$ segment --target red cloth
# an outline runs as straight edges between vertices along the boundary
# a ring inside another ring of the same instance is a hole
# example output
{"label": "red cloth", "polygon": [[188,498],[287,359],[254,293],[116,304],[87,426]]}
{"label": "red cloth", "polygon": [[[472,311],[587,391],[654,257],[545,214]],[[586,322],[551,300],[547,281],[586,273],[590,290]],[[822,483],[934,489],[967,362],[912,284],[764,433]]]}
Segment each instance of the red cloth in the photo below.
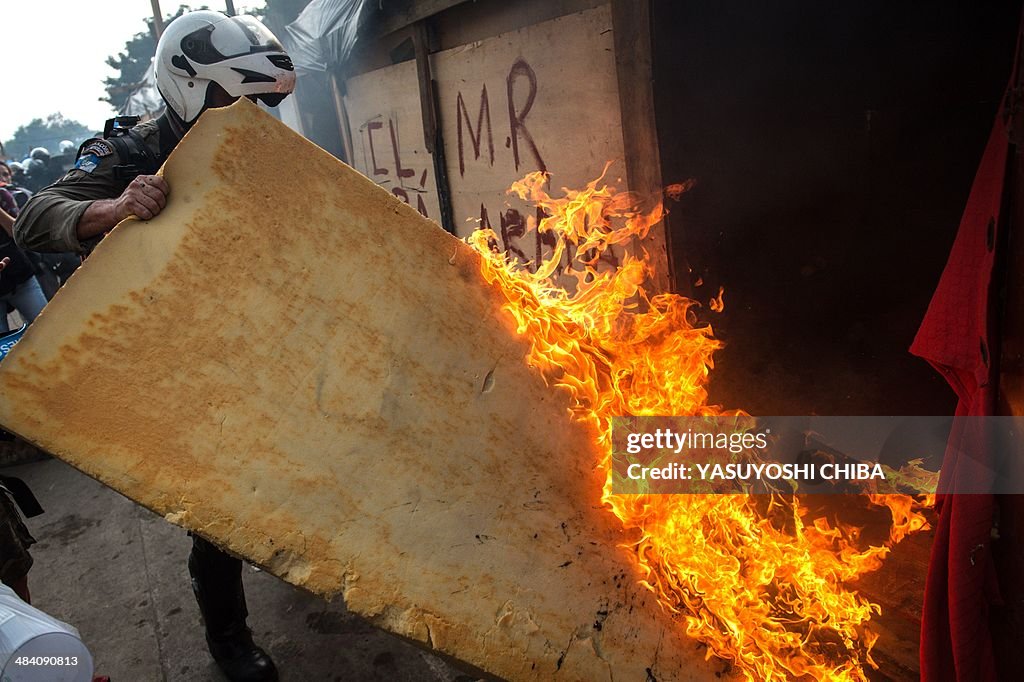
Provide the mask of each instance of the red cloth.
{"label": "red cloth", "polygon": [[[990,546],[994,504],[992,495],[943,495],[958,478],[968,475],[958,461],[961,443],[971,443],[973,451],[985,451],[981,435],[957,419],[950,437],[942,469],[937,506],[940,515],[927,576],[922,621],[920,658],[922,681],[984,682],[997,679],[989,623],[989,607],[1000,602]],[[956,415],[982,416],[994,414],[997,384],[992,362],[993,340],[995,285],[992,278],[1006,170],[1008,146],[1007,123],[1000,114],[996,120],[972,188],[947,265],[910,351],[930,362],[945,377],[959,398]]]}

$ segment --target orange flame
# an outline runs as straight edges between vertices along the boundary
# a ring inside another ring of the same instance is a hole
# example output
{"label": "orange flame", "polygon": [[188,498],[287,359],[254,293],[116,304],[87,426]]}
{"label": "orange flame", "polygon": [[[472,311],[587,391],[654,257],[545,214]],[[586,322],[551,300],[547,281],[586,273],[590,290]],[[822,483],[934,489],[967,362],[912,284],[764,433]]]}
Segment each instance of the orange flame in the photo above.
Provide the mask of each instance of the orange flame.
{"label": "orange flame", "polygon": [[[527,361],[541,370],[549,383],[570,392],[574,418],[596,427],[607,477],[602,502],[640,539],[632,546],[644,580],[664,609],[678,617],[689,635],[707,644],[709,653],[730,661],[748,679],[865,679],[864,664],[874,666],[870,653],[877,637],[864,626],[879,609],[846,585],[881,564],[892,544],[927,525],[913,498],[901,495],[871,495],[871,503],[889,508],[893,523],[887,545],[858,548],[859,529],[823,519],[805,520],[808,511],[798,497],[726,495],[621,495],[611,491],[611,419],[619,415],[743,415],[707,404],[707,384],[715,352],[722,347],[709,326],[697,324],[693,301],[674,294],[648,294],[643,285],[653,273],[647,258],[628,252],[665,215],[661,202],[650,211],[639,211],[637,197],[593,181],[581,190],[563,189],[564,197],[554,198],[544,190],[549,176],[536,172],[513,184],[511,192],[543,209],[546,216],[536,228],[558,237],[552,254],[530,270],[497,249],[497,237],[491,230],[478,230],[467,239],[482,254],[482,274],[501,289],[520,332],[532,342]],[[617,269],[598,269],[599,257],[617,247],[626,251]],[[561,276],[573,278],[575,286],[559,287],[554,280],[564,255],[571,265]],[[671,186],[670,195],[682,194],[692,183]],[[721,291],[710,306],[721,309]]]}
{"label": "orange flame", "polygon": [[724,309],[724,287],[719,287],[718,295],[710,300],[709,305],[710,309],[714,312],[722,312]]}

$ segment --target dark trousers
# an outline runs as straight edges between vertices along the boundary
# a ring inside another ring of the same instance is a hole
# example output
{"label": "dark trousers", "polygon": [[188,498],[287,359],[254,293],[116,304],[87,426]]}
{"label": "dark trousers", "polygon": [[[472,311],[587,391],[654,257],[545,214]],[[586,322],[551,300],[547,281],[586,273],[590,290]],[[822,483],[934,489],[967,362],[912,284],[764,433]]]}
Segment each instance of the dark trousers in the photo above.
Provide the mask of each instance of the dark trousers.
{"label": "dark trousers", "polygon": [[246,628],[247,611],[241,577],[242,561],[226,553],[197,535],[193,535],[193,546],[188,563],[196,598],[205,622],[208,636],[214,640],[238,634]]}

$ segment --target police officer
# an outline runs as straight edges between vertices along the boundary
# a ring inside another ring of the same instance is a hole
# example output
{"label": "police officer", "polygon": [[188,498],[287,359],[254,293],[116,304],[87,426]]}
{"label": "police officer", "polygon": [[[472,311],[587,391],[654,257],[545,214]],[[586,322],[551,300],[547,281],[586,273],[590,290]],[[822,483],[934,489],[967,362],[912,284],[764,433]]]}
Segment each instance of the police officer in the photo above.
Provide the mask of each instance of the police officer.
{"label": "police officer", "polygon": [[30,153],[28,164],[26,181],[31,191],[36,191],[56,181],[64,172],[58,163],[54,160],[49,151],[44,147],[35,147]]}
{"label": "police officer", "polygon": [[[57,183],[37,193],[24,208],[14,226],[15,237],[22,247],[39,251],[74,251],[85,253],[121,220],[131,215],[148,220],[162,211],[171,189],[156,171],[166,156],[206,109],[228,105],[243,96],[275,106],[294,89],[295,77],[291,60],[273,34],[260,22],[249,16],[228,17],[217,12],[203,10],[187,13],[169,24],[158,43],[154,62],[157,86],[167,106],[160,118],[131,127],[108,124],[105,139],[92,139],[82,145],[73,168]],[[241,560],[228,555],[196,535],[188,563],[193,587],[206,627],[206,637],[212,656],[230,680],[277,680],[277,672],[271,658],[254,643],[246,621],[247,613],[241,578]]]}

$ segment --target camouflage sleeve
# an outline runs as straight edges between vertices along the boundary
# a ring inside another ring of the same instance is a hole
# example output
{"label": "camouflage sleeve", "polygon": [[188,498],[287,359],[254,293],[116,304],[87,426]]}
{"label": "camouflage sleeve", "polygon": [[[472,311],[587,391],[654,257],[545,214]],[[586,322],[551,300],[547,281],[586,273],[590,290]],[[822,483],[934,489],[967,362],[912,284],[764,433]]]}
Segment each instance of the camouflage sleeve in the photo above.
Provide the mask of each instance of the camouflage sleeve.
{"label": "camouflage sleeve", "polygon": [[103,140],[95,140],[84,147],[74,167],[58,182],[37,192],[23,208],[14,225],[14,236],[18,245],[26,249],[43,252],[83,252],[87,249],[77,238],[77,224],[90,204],[96,200],[118,198],[128,184],[115,178],[114,167],[120,162],[111,144]]}

